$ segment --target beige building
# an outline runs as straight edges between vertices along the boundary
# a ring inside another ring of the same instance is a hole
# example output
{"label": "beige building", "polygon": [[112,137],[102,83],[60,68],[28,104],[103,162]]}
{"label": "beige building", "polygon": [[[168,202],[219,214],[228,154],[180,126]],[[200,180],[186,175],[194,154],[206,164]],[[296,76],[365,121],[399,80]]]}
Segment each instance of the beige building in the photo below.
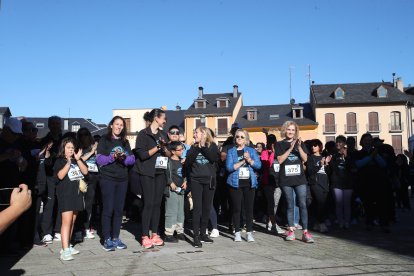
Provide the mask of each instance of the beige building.
{"label": "beige building", "polygon": [[143,119],[144,114],[148,111],[152,111],[152,108],[139,108],[137,109],[114,109],[112,110],[113,114],[113,116],[120,116],[124,118],[126,122],[126,125],[128,133],[128,139],[132,148],[134,148],[136,139],[137,133],[144,128],[145,128],[145,122]]}
{"label": "beige building", "polygon": [[395,84],[386,82],[376,83],[335,84],[323,85],[311,85],[310,98],[315,120],[319,123],[317,131],[319,139],[323,142],[334,140],[336,136],[341,135],[348,137],[354,137],[358,145],[362,134],[369,132],[373,136],[385,140],[385,143],[392,145],[397,153],[401,153],[404,149],[408,149],[408,140],[411,134],[412,125],[412,121],[409,115],[410,111],[410,102],[412,97],[403,92],[402,84],[397,81]]}

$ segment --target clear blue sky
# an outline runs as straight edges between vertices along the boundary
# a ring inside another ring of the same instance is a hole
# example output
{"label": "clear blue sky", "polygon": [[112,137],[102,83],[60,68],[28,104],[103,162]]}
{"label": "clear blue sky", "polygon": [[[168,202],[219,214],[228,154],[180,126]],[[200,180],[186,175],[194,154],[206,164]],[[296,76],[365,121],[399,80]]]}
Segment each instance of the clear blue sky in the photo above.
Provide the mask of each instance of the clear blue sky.
{"label": "clear blue sky", "polygon": [[70,107],[72,117],[88,117],[99,123],[107,123],[111,117],[113,108],[135,108],[167,106],[170,110],[178,103],[186,109],[196,97],[198,86],[203,86],[206,93],[230,92],[235,83],[243,93],[245,105],[282,104],[289,102],[289,67],[292,66],[292,92],[297,102],[307,102],[309,94],[307,72],[310,63],[313,79],[317,84],[330,83],[391,81],[393,72],[402,77],[406,86],[414,81],[414,0],[354,1],[315,0],[297,1],[256,0],[162,0],[2,0],[0,12],[0,106],[9,106],[14,116],[46,116],[53,115],[68,116]]}

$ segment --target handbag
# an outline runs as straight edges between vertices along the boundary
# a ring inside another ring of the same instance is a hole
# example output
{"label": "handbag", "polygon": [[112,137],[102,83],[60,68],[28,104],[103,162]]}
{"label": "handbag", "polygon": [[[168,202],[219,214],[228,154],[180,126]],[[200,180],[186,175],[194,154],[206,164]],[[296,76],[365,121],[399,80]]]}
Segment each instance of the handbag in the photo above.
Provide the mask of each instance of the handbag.
{"label": "handbag", "polygon": [[88,185],[87,184],[84,180],[85,179],[80,179],[79,182],[79,188],[80,192],[85,193],[87,192]]}

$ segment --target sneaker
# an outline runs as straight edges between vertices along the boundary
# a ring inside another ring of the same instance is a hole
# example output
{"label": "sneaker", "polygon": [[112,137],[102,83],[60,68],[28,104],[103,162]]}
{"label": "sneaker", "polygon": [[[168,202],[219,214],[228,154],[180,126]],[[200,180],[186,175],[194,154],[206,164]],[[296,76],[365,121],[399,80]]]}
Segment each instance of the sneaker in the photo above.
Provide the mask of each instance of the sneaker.
{"label": "sneaker", "polygon": [[47,243],[46,243],[43,241],[37,241],[33,243],[33,246],[36,247],[47,247]]}
{"label": "sneaker", "polygon": [[246,231],[247,233],[247,228],[245,224],[244,226],[243,226],[241,231],[245,233]]}
{"label": "sneaker", "polygon": [[299,224],[295,224],[295,228],[298,230],[302,230],[304,228]]}
{"label": "sneaker", "polygon": [[275,228],[278,235],[281,235],[285,233],[285,232],[281,227],[276,224],[276,227]]}
{"label": "sneaker", "polygon": [[314,240],[312,236],[309,232],[304,232],[302,236],[302,241],[306,243],[314,243]]}
{"label": "sneaker", "polygon": [[267,229],[268,231],[272,231],[273,227],[272,223],[270,221],[267,225]]}
{"label": "sneaker", "polygon": [[142,245],[145,249],[149,249],[154,247],[152,240],[147,236],[143,236],[142,239]]}
{"label": "sneaker", "polygon": [[202,243],[210,244],[214,242],[208,235],[201,235],[200,240]]}
{"label": "sneaker", "polygon": [[155,234],[153,234],[151,239],[153,244],[153,245],[158,246],[162,246],[164,245],[164,241],[161,239],[159,235]]}
{"label": "sneaker", "polygon": [[241,242],[242,241],[240,232],[235,232],[234,239],[235,242]]}
{"label": "sneaker", "polygon": [[59,233],[55,233],[54,236],[53,240],[56,241],[61,241],[61,234]]}
{"label": "sneaker", "polygon": [[287,241],[292,241],[296,239],[295,236],[295,235],[294,231],[288,231],[286,236],[285,239]]}
{"label": "sneaker", "polygon": [[[80,251],[74,248],[73,245],[70,245],[69,249],[72,255],[76,255],[80,253]],[[62,248],[60,251],[60,254],[62,254],[64,250]]]}
{"label": "sneaker", "polygon": [[255,241],[253,236],[252,232],[247,232],[247,242],[254,242]]}
{"label": "sneaker", "polygon": [[179,233],[181,234],[177,234],[176,237],[179,241],[180,240],[185,241],[186,239],[184,233]]}
{"label": "sneaker", "polygon": [[111,239],[109,238],[105,240],[103,247],[104,250],[108,252],[110,251],[114,251],[115,250],[115,246]]}
{"label": "sneaker", "polygon": [[327,233],[328,231],[328,226],[327,228],[326,224],[322,223],[320,225],[320,232],[323,233]]}
{"label": "sneaker", "polygon": [[47,244],[51,244],[53,243],[53,239],[52,235],[48,234],[44,236],[42,240],[42,242],[46,243]]}
{"label": "sneaker", "polygon": [[219,237],[219,230],[217,229],[213,229],[210,234],[210,238],[215,238]]}
{"label": "sneaker", "polygon": [[201,248],[202,246],[202,242],[201,244],[200,237],[198,236],[194,236],[194,240],[193,245],[195,248]]}
{"label": "sneaker", "polygon": [[165,242],[170,243],[178,243],[178,238],[177,238],[172,235],[166,235],[164,239]]}
{"label": "sneaker", "polygon": [[125,245],[118,237],[118,239],[114,239],[112,240],[113,244],[113,246],[117,248],[118,249],[126,249],[127,247],[126,243]]}
{"label": "sneaker", "polygon": [[66,249],[61,251],[63,252],[60,255],[60,259],[63,261],[70,261],[74,259],[71,253],[70,248],[66,248]]}
{"label": "sneaker", "polygon": [[92,231],[88,229],[89,230],[86,230],[85,234],[85,238],[90,239],[94,239],[95,237],[94,232],[92,232]]}

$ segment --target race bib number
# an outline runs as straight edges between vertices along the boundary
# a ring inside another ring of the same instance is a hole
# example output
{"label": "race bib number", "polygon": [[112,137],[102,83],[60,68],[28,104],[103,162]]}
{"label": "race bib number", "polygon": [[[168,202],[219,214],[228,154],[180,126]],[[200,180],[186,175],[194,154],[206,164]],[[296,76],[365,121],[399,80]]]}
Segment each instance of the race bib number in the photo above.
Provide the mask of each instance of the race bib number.
{"label": "race bib number", "polygon": [[160,157],[157,157],[156,161],[155,168],[160,169],[167,169],[168,158],[167,157],[163,157],[159,156]]}
{"label": "race bib number", "polygon": [[275,172],[279,172],[280,170],[280,164],[274,163],[273,166]]}
{"label": "race bib number", "polygon": [[285,175],[288,176],[293,176],[300,175],[301,173],[301,169],[299,164],[295,165],[286,165],[285,168]]}
{"label": "race bib number", "polygon": [[84,178],[83,174],[82,174],[78,165],[71,164],[70,168],[68,172],[68,176],[71,181],[79,180]]}
{"label": "race bib number", "polygon": [[86,162],[86,163],[88,167],[88,171],[91,172],[98,172],[98,167],[96,163],[90,162]]}
{"label": "race bib number", "polygon": [[248,167],[241,167],[239,170],[239,179],[249,179],[250,177],[250,172]]}

